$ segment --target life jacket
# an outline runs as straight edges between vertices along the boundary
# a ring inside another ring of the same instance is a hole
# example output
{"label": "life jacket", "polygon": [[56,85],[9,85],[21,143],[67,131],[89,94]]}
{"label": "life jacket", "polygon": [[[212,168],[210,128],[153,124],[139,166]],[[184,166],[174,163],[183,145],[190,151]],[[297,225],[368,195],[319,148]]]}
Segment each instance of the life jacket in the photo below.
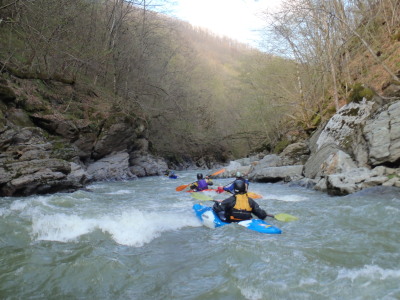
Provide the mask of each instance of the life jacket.
{"label": "life jacket", "polygon": [[208,185],[206,180],[204,179],[199,180],[197,182],[197,186],[196,190],[199,191],[201,191],[208,188]]}
{"label": "life jacket", "polygon": [[235,196],[236,202],[234,208],[233,206],[232,212],[230,218],[231,221],[235,221],[237,222],[239,221],[252,219],[252,209],[249,203],[247,194],[238,194],[236,195]]}

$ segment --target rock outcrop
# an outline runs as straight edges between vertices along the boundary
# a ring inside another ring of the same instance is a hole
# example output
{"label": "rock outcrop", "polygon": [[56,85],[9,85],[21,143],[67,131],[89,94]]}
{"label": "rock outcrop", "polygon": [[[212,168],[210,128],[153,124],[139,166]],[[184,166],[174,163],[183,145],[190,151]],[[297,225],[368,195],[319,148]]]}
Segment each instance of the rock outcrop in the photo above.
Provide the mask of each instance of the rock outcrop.
{"label": "rock outcrop", "polygon": [[383,104],[376,96],[374,102],[364,99],[359,103],[351,103],[344,106],[325,124],[321,126],[309,140],[308,143],[298,143],[290,145],[279,155],[273,154],[267,154],[261,157],[257,156],[250,158],[251,163],[247,163],[244,159],[230,162],[226,172],[219,176],[224,177],[234,176],[236,171],[242,171],[250,180],[262,182],[290,182],[323,191],[333,195],[347,195],[368,188],[376,186],[390,186],[400,188],[400,99],[394,100],[389,103]]}
{"label": "rock outcrop", "polygon": [[70,103],[65,103],[64,98],[75,98],[74,103],[82,103],[89,100],[85,99],[85,93],[69,85],[58,84],[55,88],[38,88],[32,80],[11,79],[0,81],[0,196],[22,196],[76,190],[93,181],[134,179],[141,176],[160,175],[167,169],[166,161],[149,153],[145,123],[138,117],[119,111],[107,112],[106,116],[93,109],[84,110],[84,104],[70,112]]}
{"label": "rock outcrop", "polygon": [[[391,185],[400,187],[400,129],[399,125],[400,119],[400,100],[378,107],[376,103],[364,100],[359,103],[352,103],[345,106],[330,120],[318,137],[316,150],[306,164],[305,175],[317,181],[316,188],[334,195],[344,195],[377,185]],[[314,171],[319,168],[319,172]]]}

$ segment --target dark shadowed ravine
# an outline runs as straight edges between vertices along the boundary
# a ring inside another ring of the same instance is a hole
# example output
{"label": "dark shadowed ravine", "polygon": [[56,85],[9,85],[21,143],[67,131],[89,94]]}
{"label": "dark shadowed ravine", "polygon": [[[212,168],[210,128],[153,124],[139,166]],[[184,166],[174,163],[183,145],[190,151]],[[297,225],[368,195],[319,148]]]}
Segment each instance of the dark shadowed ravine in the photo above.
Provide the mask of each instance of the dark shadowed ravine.
{"label": "dark shadowed ravine", "polygon": [[[282,229],[282,235],[268,235],[254,232],[233,224],[212,230],[202,226],[193,214],[191,207],[195,202],[188,192],[175,192],[175,187],[193,181],[197,171],[177,172],[180,177],[174,180],[163,177],[150,177],[132,181],[95,183],[88,187],[92,191],[79,191],[69,194],[62,193],[51,195],[0,199],[0,299],[227,299],[400,299],[400,189],[378,188],[343,197],[332,197],[312,190],[280,184],[250,183],[250,190],[265,196],[257,202],[270,213],[287,213],[299,217],[298,221],[284,223],[271,219],[267,220]],[[222,184],[230,183],[231,179],[221,179],[213,181]]]}

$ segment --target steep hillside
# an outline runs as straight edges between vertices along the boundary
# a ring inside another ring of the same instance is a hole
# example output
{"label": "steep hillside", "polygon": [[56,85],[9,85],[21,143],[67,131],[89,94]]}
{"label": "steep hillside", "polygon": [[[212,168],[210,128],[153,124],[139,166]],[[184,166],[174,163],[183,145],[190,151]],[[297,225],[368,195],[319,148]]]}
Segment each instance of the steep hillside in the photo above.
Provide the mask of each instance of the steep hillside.
{"label": "steep hillside", "polygon": [[[356,82],[365,84],[373,89],[380,94],[389,97],[396,93],[393,85],[400,85],[400,82],[393,78],[392,73],[400,77],[400,31],[388,31],[384,20],[382,17],[375,20],[375,26],[373,34],[370,39],[371,46],[374,51],[374,55],[363,45],[359,41],[351,52],[351,59],[349,63],[350,77],[350,82]],[[385,68],[389,69],[391,73],[388,72]]]}
{"label": "steep hillside", "polygon": [[268,135],[268,131],[254,129],[261,120],[268,118],[268,114],[249,118],[253,104],[262,101],[271,101],[271,97],[265,97],[265,87],[254,87],[256,76],[250,78],[249,74],[258,74],[257,68],[244,66],[259,66],[270,58],[254,50],[195,30],[189,26],[153,13],[143,14],[147,7],[139,8],[127,2],[105,1],[101,3],[83,0],[61,1],[40,0],[31,2],[5,1],[1,7],[0,40],[0,143],[1,155],[0,195],[25,195],[77,189],[94,180],[119,179],[161,174],[168,166],[155,155],[167,158],[171,167],[211,167],[217,162],[225,162],[234,156],[244,155]]}

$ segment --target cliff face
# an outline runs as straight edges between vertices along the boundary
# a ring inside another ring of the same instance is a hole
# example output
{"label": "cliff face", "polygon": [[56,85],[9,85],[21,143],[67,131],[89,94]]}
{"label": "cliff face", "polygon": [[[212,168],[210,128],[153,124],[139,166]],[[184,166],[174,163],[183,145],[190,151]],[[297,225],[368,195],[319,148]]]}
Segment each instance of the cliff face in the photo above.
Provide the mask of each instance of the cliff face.
{"label": "cliff face", "polygon": [[[0,196],[16,196],[74,190],[83,186],[93,180],[108,180],[134,178],[138,176],[157,175],[167,168],[163,160],[155,158],[148,153],[147,131],[144,120],[136,115],[121,111],[113,107],[114,99],[100,99],[94,91],[84,87],[60,82],[17,78],[9,74],[2,74],[0,82]],[[102,171],[98,171],[99,165]]]}
{"label": "cliff face", "polygon": [[218,176],[223,177],[231,177],[238,171],[248,175],[249,180],[264,182],[272,182],[285,181],[326,192],[332,195],[345,195],[376,186],[383,186],[400,191],[400,95],[396,94],[389,98],[382,98],[376,95],[370,102],[365,98],[358,102],[352,102],[344,106],[314,133],[310,139],[303,143],[290,144],[279,156],[274,154],[260,155],[231,162],[224,173]]}
{"label": "cliff face", "polygon": [[369,101],[365,99],[358,103],[351,103],[341,108],[329,121],[325,126],[321,127],[322,130],[314,135],[310,142],[312,150],[312,155],[305,165],[304,172],[306,177],[314,179],[317,183],[316,188],[334,195],[344,195],[377,185],[393,186],[400,187],[400,102],[399,98],[393,98],[391,102],[382,104],[376,101]]}

